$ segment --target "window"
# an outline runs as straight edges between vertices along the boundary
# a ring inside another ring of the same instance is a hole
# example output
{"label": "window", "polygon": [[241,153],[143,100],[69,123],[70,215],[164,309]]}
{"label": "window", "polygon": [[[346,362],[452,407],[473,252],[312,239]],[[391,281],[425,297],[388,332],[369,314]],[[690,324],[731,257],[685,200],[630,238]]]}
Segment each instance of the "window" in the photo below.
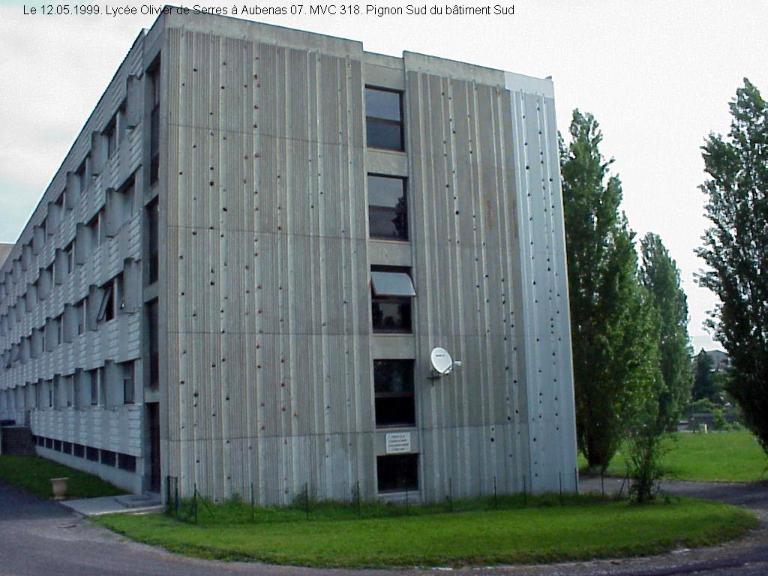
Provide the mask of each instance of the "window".
{"label": "window", "polygon": [[99,398],[100,370],[99,369],[95,370],[91,370],[89,373],[90,381],[90,402],[92,406],[97,406],[99,403]]}
{"label": "window", "polygon": [[149,380],[150,388],[157,389],[159,385],[159,336],[158,313],[158,300],[154,300],[147,305],[146,312],[147,316],[146,320],[149,334]]}
{"label": "window", "polygon": [[99,460],[99,450],[96,448],[91,447],[87,447],[86,450],[86,456],[88,460],[98,462]]}
{"label": "window", "polygon": [[366,87],[365,96],[367,143],[369,147],[400,151],[404,150],[402,107],[402,92],[378,88]]}
{"label": "window", "polygon": [[104,285],[103,290],[103,296],[97,316],[97,323],[108,322],[115,318],[115,282],[113,280]]}
{"label": "window", "polygon": [[77,319],[77,334],[81,335],[85,333],[87,324],[87,297],[80,302],[76,311]]}
{"label": "window", "polygon": [[136,457],[130,455],[119,453],[118,456],[118,467],[123,470],[131,472],[136,472]]}
{"label": "window", "polygon": [[374,360],[375,416],[377,427],[396,426],[415,426],[415,404],[414,393],[413,360]]}
{"label": "window", "polygon": [[124,404],[133,404],[134,402],[135,391],[134,380],[134,366],[133,362],[129,362],[122,365],[123,373],[123,400]]}
{"label": "window", "polygon": [[116,464],[116,453],[111,451],[105,450],[101,450],[101,464],[114,467]]}
{"label": "window", "polygon": [[408,268],[380,267],[373,267],[371,273],[373,333],[411,333],[411,311],[412,297],[416,295]]}
{"label": "window", "polygon": [[401,455],[377,456],[377,471],[378,493],[391,492],[400,492],[408,490],[418,490],[418,454],[405,454]]}
{"label": "window", "polygon": [[64,341],[64,318],[63,314],[55,318],[57,338],[56,345],[61,345]]}
{"label": "window", "polygon": [[79,444],[74,444],[73,447],[73,454],[74,456],[82,458],[83,457],[85,452],[85,448],[83,445]]}
{"label": "window", "polygon": [[94,248],[100,244],[102,236],[100,232],[100,213],[96,213],[87,224],[87,226],[91,241],[91,244]]}
{"label": "window", "polygon": [[66,270],[67,274],[71,274],[74,270],[75,266],[75,244],[73,240],[68,246],[65,250],[66,250]]}
{"label": "window", "polygon": [[117,124],[116,120],[117,116],[115,115],[106,128],[104,134],[107,144],[107,155],[110,159],[114,154],[117,148],[118,143],[117,132]]}
{"label": "window", "polygon": [[159,115],[160,107],[160,87],[161,81],[160,70],[161,72],[159,56],[148,71],[148,75],[150,84],[150,98],[152,105],[150,120],[150,184],[156,183],[159,178],[159,163],[160,119]]}
{"label": "window", "polygon": [[370,237],[375,238],[398,240],[408,240],[408,218],[406,194],[406,182],[404,178],[375,175],[368,174],[369,223]]}
{"label": "window", "polygon": [[148,284],[152,284],[158,280],[159,272],[159,202],[157,197],[146,206],[148,238],[147,244],[148,254]]}

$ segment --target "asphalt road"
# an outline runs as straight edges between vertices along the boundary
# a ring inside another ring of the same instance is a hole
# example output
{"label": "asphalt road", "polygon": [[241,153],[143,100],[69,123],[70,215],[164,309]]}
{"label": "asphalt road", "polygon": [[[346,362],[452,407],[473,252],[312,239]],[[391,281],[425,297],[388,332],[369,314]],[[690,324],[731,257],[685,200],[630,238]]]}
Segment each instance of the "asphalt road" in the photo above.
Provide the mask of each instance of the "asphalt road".
{"label": "asphalt road", "polygon": [[[303,575],[319,576],[364,574],[370,576],[400,574],[426,574],[447,573],[477,576],[603,576],[674,576],[678,575],[737,576],[768,576],[768,485],[715,485],[692,483],[675,483],[666,485],[667,491],[717,499],[747,506],[755,510],[761,517],[761,527],[737,542],[706,549],[677,551],[666,555],[639,559],[599,561],[541,566],[493,567],[452,570],[448,568],[402,571],[371,571],[325,570],[272,566],[253,563],[223,563],[186,558],[129,541],[93,524],[54,502],[42,500],[0,482],[0,576],[165,576],[252,575],[268,576]],[[600,485],[588,480],[583,487],[589,488]],[[609,484],[609,489],[616,489],[616,484]]]}

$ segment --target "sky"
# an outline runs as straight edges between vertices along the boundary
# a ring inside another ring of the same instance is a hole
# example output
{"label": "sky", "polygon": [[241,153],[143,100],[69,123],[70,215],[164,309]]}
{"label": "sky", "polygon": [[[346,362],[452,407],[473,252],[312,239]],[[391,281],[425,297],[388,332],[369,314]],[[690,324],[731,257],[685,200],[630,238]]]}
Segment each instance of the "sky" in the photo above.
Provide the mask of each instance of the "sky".
{"label": "sky", "polygon": [[[490,6],[514,7],[514,14],[493,16],[366,15],[367,1],[360,3],[360,15],[248,17],[261,21],[363,41],[365,51],[401,56],[404,49],[554,80],[559,130],[566,132],[573,108],[594,114],[603,129],[603,155],[615,159],[612,170],[621,177],[624,193],[623,209],[639,238],[647,232],[659,233],[679,267],[690,307],[690,333],[694,349],[720,347],[702,325],[716,302],[715,296],[695,283],[694,277],[704,264],[693,254],[707,223],[703,215],[704,196],[697,187],[705,180],[700,149],[708,133],[727,133],[730,120],[728,105],[746,76],[768,96],[768,3],[763,0],[644,0],[490,0]],[[100,16],[40,14],[40,3],[0,0],[0,242],[15,242],[76,137],[142,27],[150,28],[155,16],[141,14],[142,7],[162,5],[151,1],[93,2],[100,10]],[[183,4],[189,7],[291,6],[304,0],[195,0]],[[378,7],[456,5],[445,0],[369,2]],[[137,15],[105,15],[120,6],[136,6]],[[481,6],[487,0],[460,0],[461,5]]]}

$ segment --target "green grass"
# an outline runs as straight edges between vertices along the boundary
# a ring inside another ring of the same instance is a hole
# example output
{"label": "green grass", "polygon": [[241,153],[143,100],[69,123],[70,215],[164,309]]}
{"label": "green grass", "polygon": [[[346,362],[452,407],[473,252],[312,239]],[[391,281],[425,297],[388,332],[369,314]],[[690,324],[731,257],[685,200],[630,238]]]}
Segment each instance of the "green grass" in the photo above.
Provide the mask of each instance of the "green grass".
{"label": "green grass", "polygon": [[[597,502],[588,498],[581,503],[572,501],[562,506],[539,507],[452,513],[430,513],[362,519],[291,520],[228,524],[218,521],[199,525],[183,523],[161,514],[136,516],[118,515],[99,517],[98,522],[137,541],[160,546],[174,552],[206,558],[261,561],[266,563],[328,567],[439,566],[448,565],[548,562],[661,553],[681,546],[690,547],[710,545],[737,537],[757,524],[756,518],[743,509],[713,502],[685,499],[645,506],[631,505],[622,501]],[[200,517],[208,513],[200,509]],[[222,511],[216,506],[214,514]]]}
{"label": "green grass", "polygon": [[58,477],[69,477],[67,498],[86,498],[122,494],[126,492],[93,475],[35,456],[6,456],[0,456],[0,476],[5,482],[26,490],[42,498],[52,498],[52,492],[50,479]]}
{"label": "green grass", "polygon": [[[753,435],[746,431],[728,431],[730,432],[690,433],[675,433],[665,444],[662,465],[666,478],[681,480],[730,482],[753,482],[768,479],[768,458]],[[623,476],[626,472],[626,452],[622,447],[611,462],[608,469],[608,475]],[[580,469],[586,468],[586,461],[580,453],[579,458]]]}

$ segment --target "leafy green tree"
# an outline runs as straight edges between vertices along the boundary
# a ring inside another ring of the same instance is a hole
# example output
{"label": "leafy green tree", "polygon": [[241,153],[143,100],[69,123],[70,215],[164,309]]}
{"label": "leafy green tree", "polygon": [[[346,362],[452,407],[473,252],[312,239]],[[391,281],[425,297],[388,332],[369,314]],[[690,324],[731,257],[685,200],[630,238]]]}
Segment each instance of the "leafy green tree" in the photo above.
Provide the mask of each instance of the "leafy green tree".
{"label": "leafy green tree", "polygon": [[610,161],[606,161],[599,150],[602,134],[594,117],[575,110],[570,127],[570,143],[566,145],[561,139],[560,148],[563,189],[574,370],[578,445],[592,469],[604,470],[646,402],[653,384],[652,374],[657,368],[653,323],[649,321],[642,287],[638,281],[637,256],[626,219],[619,209],[622,193],[619,177],[609,174]]}
{"label": "leafy green tree", "polygon": [[732,366],[727,383],[728,391],[741,407],[746,425],[756,434],[764,449],[768,452],[768,106],[756,87],[746,79],[730,104],[731,124],[728,136],[710,134],[703,147],[703,156],[708,177],[700,188],[707,196],[705,214],[711,223],[703,237],[703,245],[697,252],[709,268],[699,277],[699,283],[713,291],[720,301],[710,321],[715,330],[715,337],[729,354]]}
{"label": "leafy green tree", "polygon": [[692,379],[690,358],[691,354],[687,327],[688,321],[687,298],[680,284],[680,273],[675,262],[670,256],[660,237],[649,232],[641,241],[642,264],[641,277],[657,317],[659,357],[662,380],[658,395],[659,408],[657,416],[661,430],[674,428],[691,395]]}
{"label": "leafy green tree", "polygon": [[695,357],[694,376],[694,382],[692,394],[693,400],[699,400],[703,399],[714,400],[716,391],[713,375],[713,361],[703,348]]}

